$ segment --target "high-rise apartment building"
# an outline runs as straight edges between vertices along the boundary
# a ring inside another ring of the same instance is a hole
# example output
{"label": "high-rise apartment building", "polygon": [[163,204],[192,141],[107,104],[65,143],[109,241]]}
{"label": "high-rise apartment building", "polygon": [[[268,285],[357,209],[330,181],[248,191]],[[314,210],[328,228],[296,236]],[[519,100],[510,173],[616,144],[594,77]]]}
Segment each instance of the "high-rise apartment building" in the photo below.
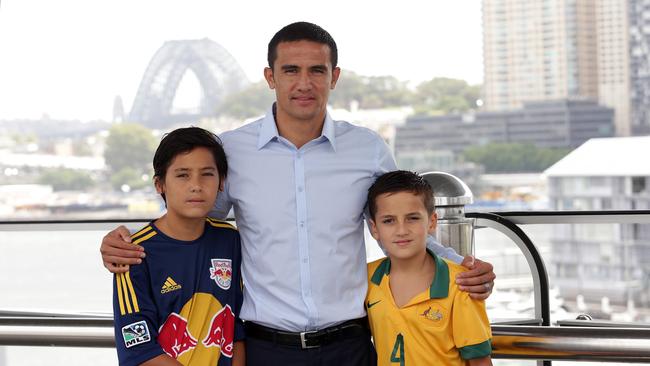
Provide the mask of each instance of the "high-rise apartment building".
{"label": "high-rise apartment building", "polygon": [[484,58],[484,87],[485,107],[489,110],[502,110],[520,107],[524,102],[566,98],[593,99],[615,110],[616,135],[623,136],[634,134],[650,134],[650,0],[483,0]]}
{"label": "high-rise apartment building", "polygon": [[629,65],[631,107],[631,128],[633,134],[650,134],[650,0],[619,0],[626,1],[629,7],[628,11],[629,31],[629,54],[630,60]]}
{"label": "high-rise apartment building", "polygon": [[630,86],[630,50],[629,43],[628,0],[597,0],[596,4],[597,46],[598,72],[598,98],[601,103],[613,108],[615,112],[614,120],[618,137],[631,135],[630,124],[631,119],[630,112],[631,103]]}
{"label": "high-rise apartment building", "polygon": [[507,110],[521,107],[523,102],[578,97],[597,98],[598,94],[597,60],[594,56],[596,52],[595,0],[538,0],[532,1],[510,0],[483,0],[484,88],[486,110]]}

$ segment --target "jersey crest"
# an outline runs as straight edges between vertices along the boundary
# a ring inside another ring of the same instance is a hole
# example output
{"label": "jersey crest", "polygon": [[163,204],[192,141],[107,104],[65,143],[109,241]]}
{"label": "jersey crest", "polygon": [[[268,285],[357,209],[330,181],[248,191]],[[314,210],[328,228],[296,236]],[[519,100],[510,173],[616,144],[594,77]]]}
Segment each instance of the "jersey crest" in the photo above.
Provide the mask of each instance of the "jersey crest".
{"label": "jersey crest", "polygon": [[441,312],[438,310],[433,310],[429,307],[421,314],[420,315],[429,320],[436,322],[442,320],[443,316]]}
{"label": "jersey crest", "polygon": [[230,288],[232,276],[232,261],[229,259],[215,259],[211,259],[212,266],[210,269],[210,278],[214,280],[219,287],[227,291]]}

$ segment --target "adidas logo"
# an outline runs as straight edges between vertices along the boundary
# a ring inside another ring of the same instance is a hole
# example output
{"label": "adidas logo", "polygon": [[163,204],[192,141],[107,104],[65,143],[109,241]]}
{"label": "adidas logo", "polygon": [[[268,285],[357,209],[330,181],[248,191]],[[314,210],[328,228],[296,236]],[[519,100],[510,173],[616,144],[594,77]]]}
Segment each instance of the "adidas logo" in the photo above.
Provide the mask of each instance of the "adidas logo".
{"label": "adidas logo", "polygon": [[161,294],[164,294],[173,291],[178,290],[182,288],[182,286],[176,283],[171,277],[167,277],[167,278],[161,289]]}

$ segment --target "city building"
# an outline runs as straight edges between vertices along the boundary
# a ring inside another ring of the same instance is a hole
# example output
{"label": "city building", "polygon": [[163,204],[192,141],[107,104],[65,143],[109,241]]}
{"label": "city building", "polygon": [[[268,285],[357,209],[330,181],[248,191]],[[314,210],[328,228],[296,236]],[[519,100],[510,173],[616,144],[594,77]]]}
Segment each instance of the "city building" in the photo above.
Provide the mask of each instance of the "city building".
{"label": "city building", "polygon": [[520,108],[524,102],[576,97],[596,99],[598,96],[598,80],[596,50],[596,35],[595,4],[594,0],[538,0],[532,1],[510,0],[483,0],[484,101],[486,109],[498,111]]}
{"label": "city building", "polygon": [[[597,224],[574,224],[558,225],[551,241],[551,254],[550,271],[564,298],[574,298],[581,294],[586,301],[596,302],[606,295],[612,303],[625,304],[629,301],[647,305],[650,299],[650,225],[630,223],[618,224],[601,223]],[[557,210],[609,210],[650,209],[650,165],[642,163],[644,156],[650,155],[650,136],[637,137],[603,138],[590,140],[546,170],[550,208]]]}
{"label": "city building", "polygon": [[630,54],[630,68],[631,100],[632,110],[631,114],[632,120],[632,133],[638,135],[645,135],[650,134],[650,0],[627,0],[629,5],[629,20],[630,30],[629,34]]}
{"label": "city building", "polygon": [[[409,118],[405,124],[396,128],[395,151],[398,162],[403,155],[411,155],[413,151],[424,155],[428,151],[450,151],[457,155],[470,146],[481,145],[492,143],[530,143],[539,147],[560,148],[575,148],[591,138],[598,137],[609,137],[614,136],[613,109],[598,105],[595,101],[563,100],[525,103],[523,108],[507,111],[498,111],[480,112],[462,115],[458,114],[439,116],[417,116]],[[445,155],[437,153],[438,160]],[[448,158],[443,162],[449,167]]]}
{"label": "city building", "polygon": [[642,135],[650,134],[650,24],[650,0],[538,0],[530,1],[508,0],[483,0],[484,88],[484,101],[486,110],[505,110],[521,107],[524,102],[568,98],[592,98],[615,110],[616,136]]}

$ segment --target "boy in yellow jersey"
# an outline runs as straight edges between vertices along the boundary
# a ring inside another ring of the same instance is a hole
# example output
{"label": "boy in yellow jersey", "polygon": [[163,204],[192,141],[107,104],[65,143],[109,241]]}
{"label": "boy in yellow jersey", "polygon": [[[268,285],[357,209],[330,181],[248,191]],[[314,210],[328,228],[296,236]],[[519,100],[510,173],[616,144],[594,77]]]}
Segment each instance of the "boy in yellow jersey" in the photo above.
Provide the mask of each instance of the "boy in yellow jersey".
{"label": "boy in yellow jersey", "polygon": [[240,268],[241,252],[239,233],[231,224],[206,217],[213,205],[226,177],[228,168],[225,153],[217,137],[203,128],[191,127],[174,130],[163,138],[154,156],[154,186],[165,202],[167,211],[163,216],[153,221],[132,236],[132,243],[146,248],[147,256],[141,264],[131,266],[128,272],[116,274],[114,284],[114,310],[116,346],[120,365],[196,365],[245,366],[243,322],[238,318],[242,300]]}
{"label": "boy in yellow jersey", "polygon": [[437,217],[434,210],[432,187],[416,173],[405,171],[395,171],[381,175],[369,189],[368,200],[371,233],[389,256],[368,264],[368,288],[366,306],[378,358],[378,366],[401,365],[491,365],[491,332],[483,301],[473,300],[452,281],[465,268],[438,256],[426,249],[426,235],[435,232]]}

